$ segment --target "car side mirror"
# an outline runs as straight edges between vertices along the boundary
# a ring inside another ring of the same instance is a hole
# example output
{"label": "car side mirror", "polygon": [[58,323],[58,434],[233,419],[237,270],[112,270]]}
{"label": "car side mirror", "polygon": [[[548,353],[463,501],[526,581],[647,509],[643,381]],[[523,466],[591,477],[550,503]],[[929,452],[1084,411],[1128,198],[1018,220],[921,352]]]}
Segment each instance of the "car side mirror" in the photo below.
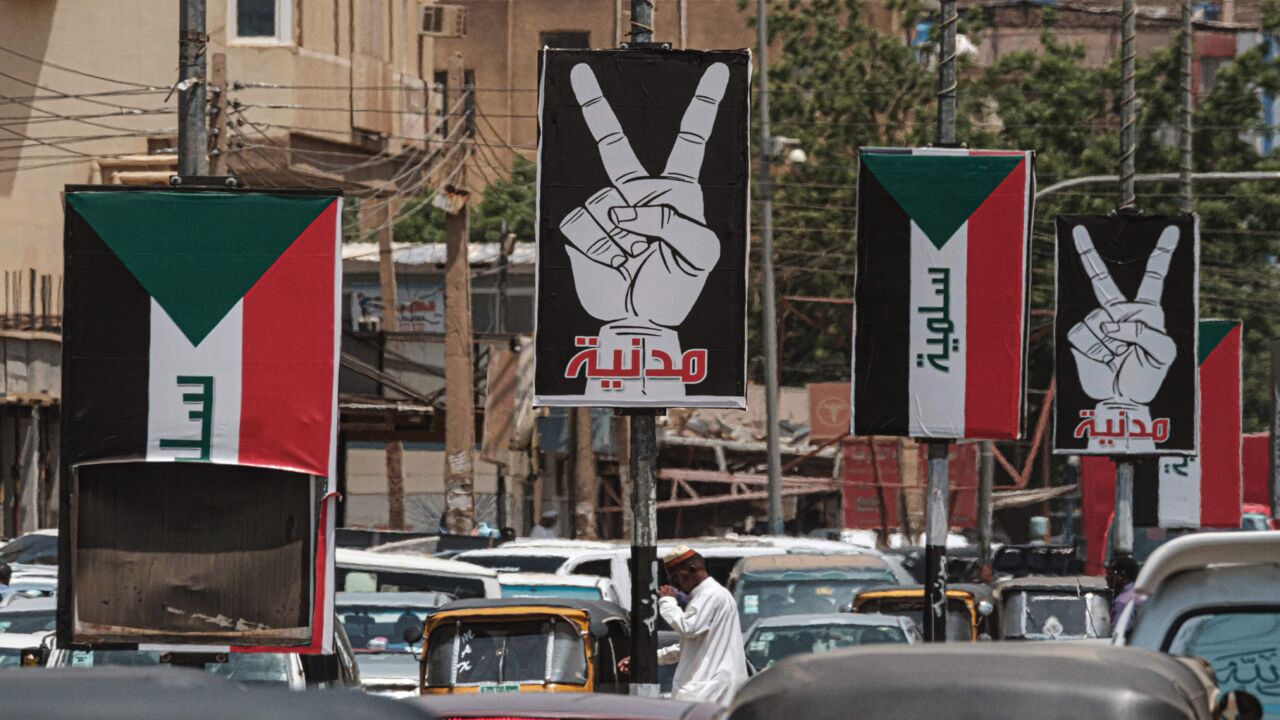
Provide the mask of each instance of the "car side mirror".
{"label": "car side mirror", "polygon": [[1238,689],[1220,694],[1214,710],[1214,719],[1219,720],[1261,720],[1263,716],[1263,708],[1259,699],[1248,691]]}
{"label": "car side mirror", "polygon": [[422,640],[423,636],[422,629],[416,626],[412,626],[404,629],[402,633],[402,637],[407,644],[412,645],[417,643]]}

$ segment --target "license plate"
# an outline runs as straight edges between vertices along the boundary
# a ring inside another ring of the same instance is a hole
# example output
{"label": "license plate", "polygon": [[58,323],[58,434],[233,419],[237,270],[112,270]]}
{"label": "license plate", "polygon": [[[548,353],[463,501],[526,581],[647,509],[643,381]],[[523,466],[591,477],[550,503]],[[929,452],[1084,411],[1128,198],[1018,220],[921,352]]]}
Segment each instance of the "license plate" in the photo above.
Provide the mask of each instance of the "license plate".
{"label": "license plate", "polygon": [[520,688],[519,683],[507,683],[503,684],[487,685],[480,686],[479,693],[503,693],[518,692]]}

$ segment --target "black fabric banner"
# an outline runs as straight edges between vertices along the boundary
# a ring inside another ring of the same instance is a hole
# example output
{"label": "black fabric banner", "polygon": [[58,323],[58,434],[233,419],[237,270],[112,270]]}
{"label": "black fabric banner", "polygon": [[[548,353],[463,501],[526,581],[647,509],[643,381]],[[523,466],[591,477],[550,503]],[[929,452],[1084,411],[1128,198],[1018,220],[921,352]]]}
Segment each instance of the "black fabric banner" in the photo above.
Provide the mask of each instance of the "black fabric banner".
{"label": "black fabric banner", "polygon": [[745,51],[547,50],[541,56],[535,400],[538,405],[628,407],[745,407],[746,275],[748,231],[750,54]]}
{"label": "black fabric banner", "polygon": [[1071,454],[1129,455],[1194,454],[1198,451],[1198,225],[1193,215],[1159,216],[1117,215],[1057,217],[1057,305],[1055,340],[1057,390],[1054,441],[1054,452]]}

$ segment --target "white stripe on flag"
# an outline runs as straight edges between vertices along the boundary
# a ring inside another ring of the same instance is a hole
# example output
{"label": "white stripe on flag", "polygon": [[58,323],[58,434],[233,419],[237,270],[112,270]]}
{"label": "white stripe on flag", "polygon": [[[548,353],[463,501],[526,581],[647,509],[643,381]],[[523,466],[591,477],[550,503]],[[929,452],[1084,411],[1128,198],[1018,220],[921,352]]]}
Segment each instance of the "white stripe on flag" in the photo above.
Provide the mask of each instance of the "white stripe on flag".
{"label": "white stripe on flag", "polygon": [[959,438],[965,435],[965,359],[967,272],[967,222],[963,224],[941,249],[937,248],[917,225],[912,221],[910,245],[911,263],[910,280],[909,353],[906,359],[910,366],[909,414],[910,430],[913,437]]}
{"label": "white stripe on flag", "polygon": [[1158,508],[1158,518],[1159,526],[1165,528],[1198,528],[1201,524],[1201,469],[1198,457],[1172,457],[1167,456],[1159,458]]}
{"label": "white stripe on flag", "polygon": [[207,422],[208,461],[235,464],[239,457],[243,323],[243,302],[239,302],[195,348],[159,304],[152,298],[149,369],[147,461],[201,459]]}

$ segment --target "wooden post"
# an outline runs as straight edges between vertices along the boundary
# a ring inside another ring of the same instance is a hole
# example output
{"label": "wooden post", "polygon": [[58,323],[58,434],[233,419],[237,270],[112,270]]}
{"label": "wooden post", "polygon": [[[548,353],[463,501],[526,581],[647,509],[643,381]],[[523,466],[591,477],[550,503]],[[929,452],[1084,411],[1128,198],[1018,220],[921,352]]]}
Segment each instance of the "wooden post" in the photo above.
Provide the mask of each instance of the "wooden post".
{"label": "wooden post", "polygon": [[[445,374],[446,396],[445,523],[450,533],[468,535],[476,524],[474,501],[474,457],[475,443],[474,368],[469,256],[469,210],[466,200],[466,166],[472,148],[464,146],[459,160],[461,164],[450,186],[442,189],[450,202],[445,221],[446,255],[445,301]],[[450,58],[448,88],[464,88],[464,74],[461,53],[456,53]]]}
{"label": "wooden post", "polygon": [[597,521],[595,509],[599,498],[599,477],[593,445],[592,420],[592,408],[582,407],[573,409],[576,424],[574,469],[576,482],[574,483],[575,495],[572,499],[574,511],[575,537],[579,539],[598,539]]}
{"label": "wooden post", "polygon": [[[398,330],[397,309],[397,287],[393,251],[392,207],[389,200],[366,199],[362,205],[360,214],[362,237],[371,232],[376,233],[379,249],[379,264],[380,290],[382,301],[381,338],[384,349],[387,341],[387,334]],[[388,504],[388,528],[395,530],[405,529],[403,466],[403,444],[397,440],[392,440],[385,445],[385,458]]]}

